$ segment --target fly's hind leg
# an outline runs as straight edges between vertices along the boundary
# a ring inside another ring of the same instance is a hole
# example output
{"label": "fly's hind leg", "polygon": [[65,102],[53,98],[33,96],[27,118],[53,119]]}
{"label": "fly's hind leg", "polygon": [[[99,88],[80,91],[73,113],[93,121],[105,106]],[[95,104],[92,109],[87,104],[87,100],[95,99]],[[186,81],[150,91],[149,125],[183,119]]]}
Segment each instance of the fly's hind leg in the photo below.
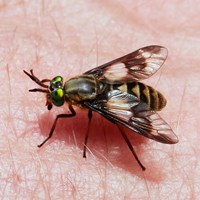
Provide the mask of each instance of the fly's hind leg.
{"label": "fly's hind leg", "polygon": [[142,169],[144,171],[146,169],[140,161],[131,143],[123,130],[120,126],[121,125],[116,124],[118,128],[119,129],[121,134],[126,142],[129,148],[136,160],[139,165]]}
{"label": "fly's hind leg", "polygon": [[73,117],[77,114],[76,113],[73,107],[71,106],[73,105],[69,105],[69,110],[72,112],[69,114],[60,114],[56,116],[56,119],[55,119],[49,134],[47,138],[39,145],[38,146],[38,147],[42,147],[52,136],[54,132],[58,119],[63,118],[68,118]]}
{"label": "fly's hind leg", "polygon": [[92,110],[89,109],[88,114],[88,120],[89,118],[87,130],[85,137],[84,144],[83,154],[83,157],[86,158],[87,143],[89,135],[90,126],[92,117]]}

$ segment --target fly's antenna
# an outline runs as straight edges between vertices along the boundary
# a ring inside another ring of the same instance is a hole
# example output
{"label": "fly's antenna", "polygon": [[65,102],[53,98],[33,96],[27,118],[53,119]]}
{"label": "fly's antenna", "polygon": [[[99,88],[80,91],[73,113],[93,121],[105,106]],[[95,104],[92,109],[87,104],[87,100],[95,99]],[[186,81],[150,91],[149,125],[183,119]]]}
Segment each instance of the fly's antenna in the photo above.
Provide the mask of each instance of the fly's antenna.
{"label": "fly's antenna", "polygon": [[40,86],[44,88],[48,88],[46,89],[42,89],[38,88],[31,89],[28,91],[32,92],[36,92],[49,93],[48,89],[49,86],[43,83],[48,82],[50,82],[50,80],[48,79],[39,80],[33,73],[33,71],[31,68],[30,72],[31,73],[29,73],[24,70],[23,71],[27,76]]}
{"label": "fly's antenna", "polygon": [[48,79],[44,79],[40,81],[33,73],[33,71],[31,68],[30,73],[30,74],[24,70],[23,70],[26,75],[30,77],[28,78],[30,78],[35,82],[42,87],[47,88],[48,88],[48,85],[45,85],[44,82],[50,82],[50,80]]}

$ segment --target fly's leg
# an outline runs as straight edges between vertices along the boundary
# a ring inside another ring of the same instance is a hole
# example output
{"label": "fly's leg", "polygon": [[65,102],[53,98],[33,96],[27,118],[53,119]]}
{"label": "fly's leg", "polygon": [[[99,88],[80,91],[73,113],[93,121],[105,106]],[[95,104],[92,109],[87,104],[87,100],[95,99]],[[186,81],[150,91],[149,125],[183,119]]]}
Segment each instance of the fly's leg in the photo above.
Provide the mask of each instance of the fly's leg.
{"label": "fly's leg", "polygon": [[71,106],[73,105],[69,105],[69,110],[72,112],[69,114],[60,114],[56,116],[56,119],[55,119],[52,127],[48,137],[39,145],[38,146],[38,147],[42,147],[52,136],[56,126],[57,122],[59,118],[68,118],[73,117],[77,114],[76,113],[73,107]]}
{"label": "fly's leg", "polygon": [[87,143],[88,139],[90,126],[92,117],[92,110],[89,109],[88,114],[88,120],[89,118],[87,130],[85,137],[84,146],[83,153],[83,157],[86,158]]}
{"label": "fly's leg", "polygon": [[140,161],[132,145],[127,136],[123,130],[120,126],[121,125],[116,124],[118,128],[119,129],[121,134],[126,142],[129,148],[136,160],[139,165],[142,169],[144,171],[146,169]]}

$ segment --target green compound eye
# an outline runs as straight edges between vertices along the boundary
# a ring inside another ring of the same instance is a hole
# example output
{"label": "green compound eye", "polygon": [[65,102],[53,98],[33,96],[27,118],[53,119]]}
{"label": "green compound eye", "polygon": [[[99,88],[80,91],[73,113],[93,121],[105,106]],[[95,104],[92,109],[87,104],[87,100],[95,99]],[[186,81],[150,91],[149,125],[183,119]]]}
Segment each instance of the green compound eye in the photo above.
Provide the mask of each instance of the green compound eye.
{"label": "green compound eye", "polygon": [[49,88],[50,93],[50,97],[52,102],[55,106],[61,106],[63,105],[65,100],[64,98],[63,83],[63,78],[61,76],[57,76],[51,80]]}
{"label": "green compound eye", "polygon": [[62,106],[63,105],[65,100],[64,99],[64,93],[63,89],[59,88],[57,90],[56,88],[53,92],[52,91],[50,95],[52,103],[56,106]]}
{"label": "green compound eye", "polygon": [[64,87],[63,86],[63,78],[61,76],[57,76],[51,80],[49,88],[50,92],[52,92],[57,89],[60,88]]}
{"label": "green compound eye", "polygon": [[61,76],[57,76],[51,80],[50,84],[55,84],[59,82],[62,83],[63,79]]}

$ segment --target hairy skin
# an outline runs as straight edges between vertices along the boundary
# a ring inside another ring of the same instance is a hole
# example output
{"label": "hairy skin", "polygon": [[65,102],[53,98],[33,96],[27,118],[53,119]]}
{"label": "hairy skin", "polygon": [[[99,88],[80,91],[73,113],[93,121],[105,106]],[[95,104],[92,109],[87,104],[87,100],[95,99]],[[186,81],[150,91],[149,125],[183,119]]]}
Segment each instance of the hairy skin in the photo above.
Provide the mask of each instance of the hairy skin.
{"label": "hairy skin", "polygon": [[[72,1],[44,1],[39,2],[29,1],[13,1],[9,3],[5,1],[0,2],[1,16],[0,35],[0,58],[1,62],[0,85],[1,94],[0,99],[1,105],[0,116],[0,197],[6,199],[168,199],[199,199],[199,179],[200,175],[199,164],[199,114],[200,72],[199,68],[200,58],[199,54],[200,50],[199,29],[200,7],[198,2],[165,1],[140,1],[132,3],[134,1],[86,1],[79,4]],[[59,121],[52,139],[40,149],[36,147],[47,137],[56,114],[68,113],[67,104],[61,108],[53,107],[52,111],[47,111],[45,104],[45,95],[38,93],[29,93],[28,89],[38,87],[22,71],[32,69],[40,79],[46,78],[50,79],[57,75],[62,75],[66,80],[72,76],[77,75],[101,64],[131,52],[141,47],[153,44],[162,45],[168,48],[169,54],[168,58],[161,70],[146,82],[162,92],[168,100],[167,106],[161,113],[162,117],[168,122],[179,137],[179,143],[174,145],[164,145],[145,138],[125,129],[141,161],[148,169],[144,172],[140,169],[115,126],[97,114],[93,114],[88,144],[87,159],[82,158],[84,135],[87,129],[87,112],[76,107],[77,117],[70,119],[63,119]]]}

